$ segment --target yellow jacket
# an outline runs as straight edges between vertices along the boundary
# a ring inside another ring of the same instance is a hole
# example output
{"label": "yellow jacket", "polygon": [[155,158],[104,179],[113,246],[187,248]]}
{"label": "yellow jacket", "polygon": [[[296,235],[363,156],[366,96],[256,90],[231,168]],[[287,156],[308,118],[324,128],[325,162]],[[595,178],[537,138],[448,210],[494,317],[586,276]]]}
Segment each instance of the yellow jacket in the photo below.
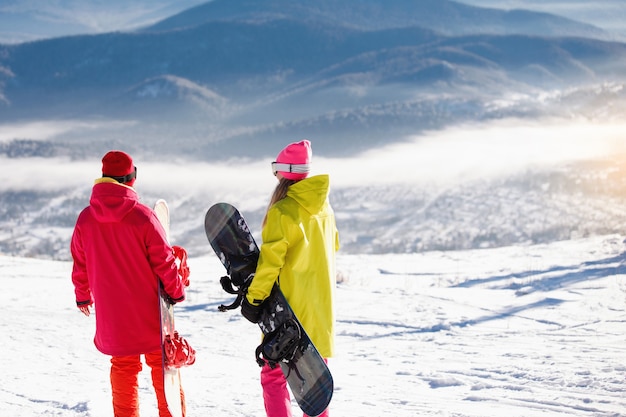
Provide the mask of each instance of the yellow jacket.
{"label": "yellow jacket", "polygon": [[329,185],[329,175],[319,175],[302,180],[290,186],[285,198],[275,203],[268,211],[266,224],[262,231],[262,243],[255,276],[248,290],[247,298],[250,303],[257,305],[269,296],[274,283],[278,280],[281,290],[307,333],[323,357],[332,357],[334,348],[334,292],[336,284],[335,253],[339,248],[338,232],[336,227],[334,213],[328,201]]}

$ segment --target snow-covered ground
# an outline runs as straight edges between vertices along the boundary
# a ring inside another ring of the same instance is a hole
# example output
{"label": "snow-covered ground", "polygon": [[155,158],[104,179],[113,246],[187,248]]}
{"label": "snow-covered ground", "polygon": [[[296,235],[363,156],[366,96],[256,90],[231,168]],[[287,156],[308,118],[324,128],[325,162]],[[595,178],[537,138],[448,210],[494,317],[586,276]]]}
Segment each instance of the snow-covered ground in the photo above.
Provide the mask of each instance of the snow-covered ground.
{"label": "snow-covered ground", "polygon": [[[417,416],[626,416],[626,348],[624,330],[626,323],[625,236],[609,235],[542,245],[475,250],[386,255],[338,255],[339,282],[337,292],[337,353],[330,363],[336,388],[331,406],[333,416]],[[1,416],[72,416],[111,416],[108,358],[93,347],[94,317],[86,318],[76,310],[70,276],[71,262],[0,256],[3,290],[0,296],[3,368],[0,389]],[[254,352],[260,332],[237,312],[219,313],[216,306],[231,299],[218,285],[223,269],[208,247],[205,255],[190,259],[192,274],[188,300],[177,307],[177,327],[197,350],[197,363],[181,372],[187,395],[188,415],[264,416]],[[146,366],[140,380],[142,417],[158,416]]]}

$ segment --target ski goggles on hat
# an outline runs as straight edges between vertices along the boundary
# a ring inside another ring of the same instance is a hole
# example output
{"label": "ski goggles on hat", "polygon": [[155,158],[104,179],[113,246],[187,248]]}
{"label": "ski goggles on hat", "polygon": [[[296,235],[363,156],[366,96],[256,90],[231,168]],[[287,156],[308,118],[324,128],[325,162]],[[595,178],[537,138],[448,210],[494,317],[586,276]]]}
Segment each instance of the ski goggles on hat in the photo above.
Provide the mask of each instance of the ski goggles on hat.
{"label": "ski goggles on hat", "polygon": [[126,183],[134,179],[136,179],[137,175],[137,168],[138,167],[134,166],[134,171],[130,173],[125,176],[119,176],[103,175],[103,177],[108,177],[116,180],[117,182],[122,183]]}
{"label": "ski goggles on hat", "polygon": [[286,163],[272,162],[271,165],[274,176],[276,176],[278,171],[285,172],[303,174],[309,173],[310,167],[309,169],[309,164],[290,164]]}

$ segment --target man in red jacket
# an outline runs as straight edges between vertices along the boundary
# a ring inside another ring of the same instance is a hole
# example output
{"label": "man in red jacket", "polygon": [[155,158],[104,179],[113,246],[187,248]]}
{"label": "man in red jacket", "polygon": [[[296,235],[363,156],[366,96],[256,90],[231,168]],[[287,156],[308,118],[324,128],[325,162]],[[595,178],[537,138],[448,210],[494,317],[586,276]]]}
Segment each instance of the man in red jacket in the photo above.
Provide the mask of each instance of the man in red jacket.
{"label": "man in red jacket", "polygon": [[131,157],[122,151],[110,151],[102,158],[102,177],[95,181],[89,205],[79,214],[71,241],[71,251],[74,262],[72,276],[78,308],[88,317],[93,303],[96,313],[96,328],[94,343],[99,351],[112,356],[110,377],[111,381],[114,413],[115,417],[139,417],[138,374],[142,367],[140,355],[144,354],[146,363],[151,369],[152,380],[156,392],[160,417],[170,417],[163,390],[161,331],[158,294],[160,284],[174,303],[185,299],[185,283],[179,274],[172,248],[167,241],[165,231],[151,208],[141,204],[133,187],[138,172]]}

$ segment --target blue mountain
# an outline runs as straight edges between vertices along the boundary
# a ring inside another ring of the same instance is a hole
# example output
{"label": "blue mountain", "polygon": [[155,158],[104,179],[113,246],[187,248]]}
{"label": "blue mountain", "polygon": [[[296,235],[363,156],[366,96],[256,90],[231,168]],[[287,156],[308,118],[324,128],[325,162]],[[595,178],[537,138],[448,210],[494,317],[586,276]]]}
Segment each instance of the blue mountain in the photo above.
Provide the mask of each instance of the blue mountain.
{"label": "blue mountain", "polygon": [[623,82],[626,71],[626,44],[596,39],[603,33],[597,28],[548,14],[478,8],[443,0],[321,0],[316,2],[297,0],[216,0],[188,10],[139,31],[64,37],[0,47],[0,121],[51,118],[107,118],[133,121],[137,146],[153,146],[155,134],[177,151],[193,151],[200,157],[219,157],[235,148],[257,153],[271,141],[281,142],[304,129],[314,135],[336,138],[318,143],[319,152],[354,152],[425,129],[433,129],[464,121],[513,116],[533,116],[539,111],[553,111],[532,104],[495,110],[484,104],[510,94],[536,94],[556,89],[572,89],[605,82]]}

